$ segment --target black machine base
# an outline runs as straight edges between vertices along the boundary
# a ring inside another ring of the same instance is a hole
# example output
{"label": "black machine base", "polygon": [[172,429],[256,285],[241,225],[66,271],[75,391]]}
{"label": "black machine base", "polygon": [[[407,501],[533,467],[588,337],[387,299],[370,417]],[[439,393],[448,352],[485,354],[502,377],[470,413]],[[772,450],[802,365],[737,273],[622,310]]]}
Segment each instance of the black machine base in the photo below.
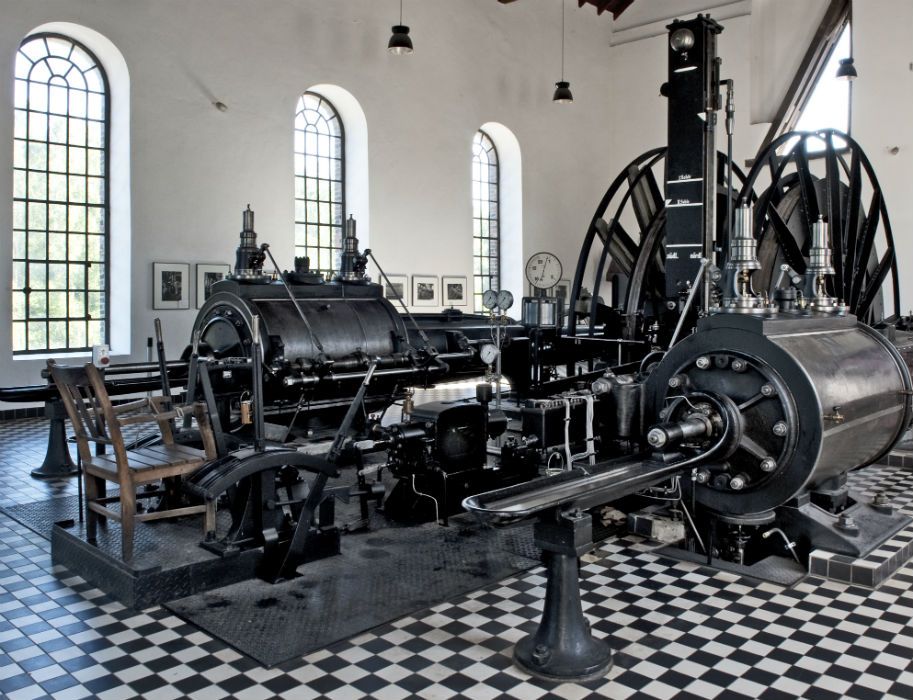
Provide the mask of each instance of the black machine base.
{"label": "black machine base", "polygon": [[58,400],[50,400],[45,403],[45,415],[49,420],[49,428],[48,445],[45,457],[41,466],[31,471],[31,476],[40,479],[46,479],[61,478],[76,475],[79,471],[77,465],[72,461],[67,444],[65,420],[67,416],[62,401]]}
{"label": "black machine base", "polygon": [[547,589],[542,619],[537,631],[516,643],[513,659],[519,668],[537,678],[557,682],[586,682],[604,676],[612,666],[612,652],[607,643],[594,637],[582,610],[579,579],[579,556],[593,548],[591,515],[583,513],[559,516],[557,522],[544,519],[536,524],[535,531],[536,544],[543,549],[547,568]]}
{"label": "black machine base", "polygon": [[136,552],[133,562],[127,563],[120,559],[120,529],[114,522],[99,530],[96,546],[86,541],[84,524],[68,520],[60,521],[54,525],[51,534],[51,558],[53,564],[65,566],[69,571],[80,576],[127,606],[139,610],[179,597],[213,589],[253,577],[263,552],[250,550],[231,557],[220,557],[206,551],[199,546],[202,534],[199,519],[186,518],[179,520],[140,523],[135,534]]}

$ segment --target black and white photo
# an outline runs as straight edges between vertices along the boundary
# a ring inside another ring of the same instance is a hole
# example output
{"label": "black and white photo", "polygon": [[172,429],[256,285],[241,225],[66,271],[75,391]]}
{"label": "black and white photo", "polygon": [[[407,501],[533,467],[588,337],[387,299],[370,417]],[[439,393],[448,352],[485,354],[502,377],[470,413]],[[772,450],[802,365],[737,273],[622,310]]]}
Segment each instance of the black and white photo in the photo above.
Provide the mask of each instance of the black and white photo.
{"label": "black and white photo", "polygon": [[426,306],[428,307],[439,306],[439,278],[435,276],[412,275],[412,306]]}
{"label": "black and white photo", "polygon": [[223,279],[229,274],[230,266],[226,264],[208,264],[198,263],[196,266],[196,302],[197,308],[201,308],[211,295],[212,285]]}
{"label": "black and white photo", "polygon": [[467,277],[463,276],[442,276],[443,305],[450,307],[467,305],[468,290]]}
{"label": "black and white photo", "polygon": [[153,266],[153,309],[189,309],[190,267],[189,263],[161,263],[155,262]]}

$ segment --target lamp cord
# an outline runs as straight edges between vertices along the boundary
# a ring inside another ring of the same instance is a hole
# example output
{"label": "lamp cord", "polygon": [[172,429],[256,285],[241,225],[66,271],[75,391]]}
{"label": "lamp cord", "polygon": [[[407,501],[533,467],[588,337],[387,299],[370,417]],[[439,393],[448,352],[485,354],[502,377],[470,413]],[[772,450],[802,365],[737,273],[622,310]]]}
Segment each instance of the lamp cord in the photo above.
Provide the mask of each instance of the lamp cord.
{"label": "lamp cord", "polygon": [[560,0],[562,9],[562,30],[561,53],[561,81],[564,82],[565,74],[564,68],[565,52],[565,0]]}
{"label": "lamp cord", "polygon": [[402,25],[403,21],[403,0],[400,0],[400,20],[399,24]]}

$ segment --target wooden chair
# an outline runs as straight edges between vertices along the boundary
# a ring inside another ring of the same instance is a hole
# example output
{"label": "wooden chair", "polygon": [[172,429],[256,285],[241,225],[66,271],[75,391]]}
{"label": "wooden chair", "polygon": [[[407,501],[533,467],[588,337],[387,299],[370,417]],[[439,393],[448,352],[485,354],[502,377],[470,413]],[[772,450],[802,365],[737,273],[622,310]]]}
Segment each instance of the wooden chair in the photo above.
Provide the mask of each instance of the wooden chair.
{"label": "wooden chair", "polygon": [[[61,396],[74,429],[84,476],[88,540],[95,543],[98,521],[110,518],[120,522],[122,529],[122,556],[125,562],[132,560],[135,522],[204,513],[204,535],[215,531],[215,503],[141,512],[137,513],[137,500],[164,495],[164,490],[136,489],[160,481],[180,479],[192,473],[207,461],[216,457],[215,441],[205,405],[199,402],[192,405],[170,407],[171,397],[150,397],[112,406],[101,372],[91,362],[83,367],[66,367],[49,360],[48,368]],[[203,441],[204,451],[175,444],[171,426],[171,419],[183,417],[185,410],[193,410]],[[163,444],[127,449],[121,427],[145,422],[158,423]],[[106,482],[117,483],[120,496],[106,496]],[[109,505],[119,501],[120,510],[111,509]],[[105,453],[104,446],[110,446],[111,452]]]}

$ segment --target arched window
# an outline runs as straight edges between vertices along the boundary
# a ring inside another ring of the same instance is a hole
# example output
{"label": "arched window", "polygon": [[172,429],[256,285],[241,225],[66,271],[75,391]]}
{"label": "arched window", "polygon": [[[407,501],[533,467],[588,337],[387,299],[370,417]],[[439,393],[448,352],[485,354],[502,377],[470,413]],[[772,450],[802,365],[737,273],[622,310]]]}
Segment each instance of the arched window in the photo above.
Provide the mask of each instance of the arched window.
{"label": "arched window", "polygon": [[14,118],[12,270],[12,348],[14,353],[88,350],[92,345],[108,342],[108,122],[109,108],[107,76],[98,60],[85,46],[63,35],[46,33],[29,36],[23,41],[15,58]]}
{"label": "arched window", "polygon": [[497,150],[486,132],[479,130],[473,140],[472,155],[473,238],[474,307],[477,312],[483,311],[481,300],[484,292],[489,289],[500,290],[499,177],[499,168]]}
{"label": "arched window", "polygon": [[342,241],[345,210],[345,137],[342,123],[336,110],[330,102],[317,93],[306,92],[299,98],[296,112],[294,142],[295,180],[295,256],[309,256],[311,268],[329,275],[338,270]]}

